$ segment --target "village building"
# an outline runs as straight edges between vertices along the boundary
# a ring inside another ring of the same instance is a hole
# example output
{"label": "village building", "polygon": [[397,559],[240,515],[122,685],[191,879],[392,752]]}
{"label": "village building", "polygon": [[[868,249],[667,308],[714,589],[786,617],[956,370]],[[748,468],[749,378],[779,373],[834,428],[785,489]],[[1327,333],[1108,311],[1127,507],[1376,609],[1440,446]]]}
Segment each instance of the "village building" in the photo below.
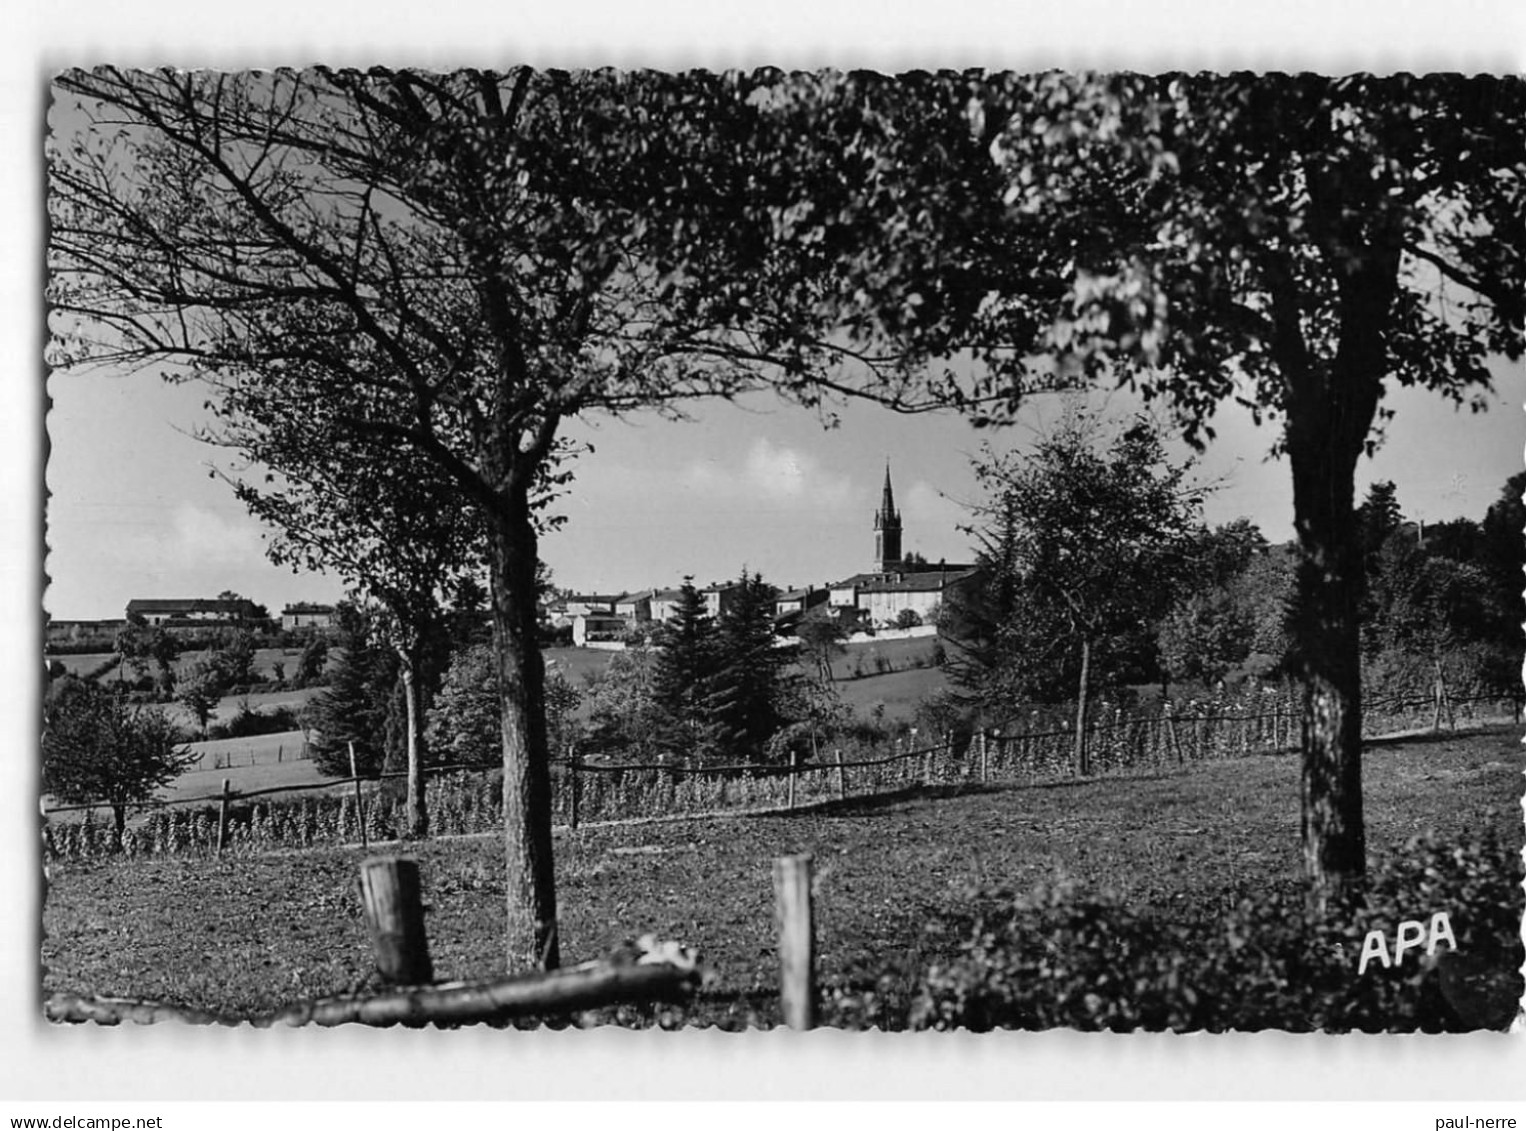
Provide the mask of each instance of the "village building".
{"label": "village building", "polygon": [[286,605],[281,613],[281,626],[284,631],[297,631],[302,630],[327,631],[335,628],[336,608],[330,605],[300,602]]}
{"label": "village building", "polygon": [[886,575],[864,580],[857,588],[857,606],[869,623],[879,626],[896,625],[907,611],[914,613],[921,624],[934,624],[946,599],[953,592],[973,582],[978,574],[973,567],[955,570],[943,569]]}
{"label": "village building", "polygon": [[682,589],[653,589],[651,593],[651,615],[653,620],[663,624],[675,618],[682,599]]}
{"label": "village building", "polygon": [[618,595],[578,594],[568,594],[557,611],[568,618],[601,614],[613,614]]}
{"label": "village building", "polygon": [[632,626],[632,622],[629,618],[610,612],[578,613],[572,617],[572,636],[574,645],[581,647],[611,646],[621,643]]}
{"label": "village building", "polygon": [[700,592],[705,602],[707,615],[713,619],[718,618],[733,605],[740,591],[739,584],[732,582],[710,585]]}
{"label": "village building", "polygon": [[797,589],[781,592],[775,599],[775,617],[782,617],[793,614],[800,614],[829,600],[830,594],[828,588],[809,586],[803,589]]}
{"label": "village building", "polygon": [[973,565],[940,563],[935,567],[917,560],[908,561],[902,553],[902,519],[895,505],[890,469],[887,463],[880,507],[873,519],[875,542],[874,570],[831,583],[827,588],[829,607],[840,612],[854,611],[858,619],[876,627],[893,627],[908,609],[923,623],[933,623],[946,600],[956,591],[977,582],[979,570]]}
{"label": "village building", "polygon": [[653,620],[652,597],[652,590],[623,595],[615,600],[613,610],[616,615],[624,618],[633,623],[645,623]]}

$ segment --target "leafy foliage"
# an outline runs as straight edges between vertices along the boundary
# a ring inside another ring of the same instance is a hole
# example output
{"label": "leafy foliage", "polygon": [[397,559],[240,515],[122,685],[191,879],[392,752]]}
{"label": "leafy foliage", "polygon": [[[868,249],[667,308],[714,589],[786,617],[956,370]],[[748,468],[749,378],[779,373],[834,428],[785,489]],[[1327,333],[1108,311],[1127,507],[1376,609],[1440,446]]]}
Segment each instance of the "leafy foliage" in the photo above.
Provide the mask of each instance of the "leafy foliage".
{"label": "leafy foliage", "polygon": [[721,658],[713,620],[709,617],[704,598],[693,584],[692,577],[685,576],[672,616],[659,628],[653,640],[656,649],[652,674],[652,707],[663,717],[670,743],[681,756],[704,758],[714,754],[719,735],[709,717],[715,677]]}
{"label": "leafy foliage", "polygon": [[[1462,1031],[1508,1027],[1519,999],[1522,953],[1519,931],[1520,856],[1490,832],[1449,842],[1417,838],[1404,845],[1398,857],[1373,878],[1368,901],[1339,920],[1306,918],[1301,894],[1284,886],[1246,895],[1215,920],[1191,923],[1132,910],[1113,899],[1087,897],[1072,889],[1049,887],[1020,898],[983,895],[959,960],[930,969],[909,1017],[913,1028],[1147,1030],[1196,1030]],[[1430,909],[1447,909],[1458,952],[1408,958],[1403,966],[1372,966],[1358,974],[1358,961],[1368,930],[1382,930],[1391,941],[1400,922]],[[1493,988],[1477,1006],[1444,989],[1442,966],[1460,957],[1487,974]]]}
{"label": "leafy foliage", "polygon": [[[496,760],[501,746],[501,700],[497,683],[497,664],[490,644],[481,643],[464,646],[454,654],[442,684],[429,709],[426,731],[431,765],[468,764],[480,765]],[[547,721],[552,749],[563,755],[575,740],[574,714],[583,698],[560,671],[553,671],[547,678]]]}
{"label": "leafy foliage", "polygon": [[178,700],[196,719],[200,727],[204,730],[227,686],[224,669],[209,657],[203,657],[193,662],[182,674],[178,684]]}
{"label": "leafy foliage", "polygon": [[174,636],[161,627],[148,625],[140,619],[136,622],[132,620],[117,633],[114,644],[117,652],[138,677],[145,677],[149,672],[150,663],[154,666],[157,685],[163,698],[169,698],[174,686],[174,663],[179,655],[179,646]]}
{"label": "leafy foliage", "polygon": [[94,682],[66,677],[53,684],[45,706],[42,751],[43,789],[65,804],[104,802],[113,808],[117,835],[124,829],[127,808],[150,801],[158,790],[179,776],[195,759],[181,744],[180,732],[162,711],[152,707],[129,707],[122,699]]}
{"label": "leafy foliage", "polygon": [[314,732],[310,742],[314,764],[326,775],[350,776],[350,745],[354,746],[355,766],[363,774],[376,774],[396,759],[399,748],[394,703],[398,680],[397,653],[377,640],[372,611],[347,601],[336,608],[338,660],[331,667],[329,685],[312,700],[307,719]]}
{"label": "leafy foliage", "polygon": [[1138,420],[1104,443],[1098,439],[1096,421],[1076,414],[1023,458],[987,453],[974,469],[986,497],[977,510],[981,565],[986,569],[985,592],[963,610],[974,628],[952,670],[959,685],[991,705],[1072,698],[1080,671],[1082,645],[1090,645],[1092,678],[1104,684],[1151,671],[1151,634],[1183,575],[1203,491],[1188,482],[1189,467],[1168,464],[1159,438],[1147,421]]}
{"label": "leafy foliage", "polygon": [[743,572],[736,586],[731,604],[723,606],[716,627],[716,669],[710,683],[712,689],[708,715],[718,731],[722,756],[741,761],[760,760],[764,755],[769,741],[786,721],[780,708],[783,673],[793,657],[775,646],[773,611],[777,590],[759,575]]}
{"label": "leafy foliage", "polygon": [[1157,641],[1163,674],[1173,679],[1213,684],[1238,670],[1264,678],[1282,675],[1287,656],[1286,615],[1292,592],[1292,564],[1285,547],[1268,547],[1258,531],[1242,519],[1213,531],[1202,531],[1194,538],[1183,589],[1160,624]]}
{"label": "leafy foliage", "polygon": [[833,659],[847,651],[844,642],[849,635],[848,627],[840,616],[828,605],[823,604],[808,610],[800,619],[796,633],[802,651],[814,664],[819,677],[825,684],[833,680]]}

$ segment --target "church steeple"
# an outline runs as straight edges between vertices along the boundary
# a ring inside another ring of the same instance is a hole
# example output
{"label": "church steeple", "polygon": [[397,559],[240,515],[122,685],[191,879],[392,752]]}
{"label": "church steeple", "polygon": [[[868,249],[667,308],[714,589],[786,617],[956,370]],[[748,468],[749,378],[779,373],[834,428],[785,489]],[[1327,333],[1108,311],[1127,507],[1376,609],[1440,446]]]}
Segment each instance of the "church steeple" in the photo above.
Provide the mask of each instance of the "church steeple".
{"label": "church steeple", "polygon": [[876,572],[892,572],[898,569],[901,563],[901,518],[895,507],[888,460],[887,459],[881,506],[874,519]]}

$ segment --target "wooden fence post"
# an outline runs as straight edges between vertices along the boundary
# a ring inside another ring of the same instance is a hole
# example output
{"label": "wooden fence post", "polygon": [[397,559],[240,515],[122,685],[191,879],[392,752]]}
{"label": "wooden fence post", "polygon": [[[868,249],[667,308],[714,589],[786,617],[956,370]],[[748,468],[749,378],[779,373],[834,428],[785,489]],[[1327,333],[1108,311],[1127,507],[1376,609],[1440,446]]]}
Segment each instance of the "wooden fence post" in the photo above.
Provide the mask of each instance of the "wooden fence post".
{"label": "wooden fence post", "polygon": [[349,761],[354,787],[357,809],[357,817],[363,848],[367,852],[369,848],[366,826],[366,817],[353,742],[348,742]]}
{"label": "wooden fence post", "polygon": [[837,787],[838,799],[840,802],[846,800],[845,775],[842,753],[839,747],[834,750],[837,772]]}
{"label": "wooden fence post", "polygon": [[785,1024],[794,1029],[806,1030],[815,1027],[814,932],[811,887],[812,857],[808,854],[777,858],[774,862],[774,880],[781,983],[781,1010]]}
{"label": "wooden fence post", "polygon": [[795,808],[796,774],[797,766],[797,752],[792,748],[790,752],[787,794],[787,808],[791,810]]}
{"label": "wooden fence post", "polygon": [[226,842],[228,823],[228,815],[230,796],[230,779],[224,778],[222,782],[222,793],[220,805],[216,850],[219,857],[223,854]]}
{"label": "wooden fence post", "polygon": [[1166,728],[1176,756],[1176,761],[1179,766],[1185,762],[1179,735],[1172,712],[1170,700],[1163,704],[1162,713],[1166,724]]}
{"label": "wooden fence post", "polygon": [[980,783],[985,784],[988,777],[988,761],[987,732],[983,729],[979,732],[978,739]]}
{"label": "wooden fence post", "polygon": [[384,980],[394,985],[426,985],[434,980],[424,927],[419,869],[416,860],[399,857],[379,857],[364,861],[361,868],[361,886],[366,918],[378,971]]}

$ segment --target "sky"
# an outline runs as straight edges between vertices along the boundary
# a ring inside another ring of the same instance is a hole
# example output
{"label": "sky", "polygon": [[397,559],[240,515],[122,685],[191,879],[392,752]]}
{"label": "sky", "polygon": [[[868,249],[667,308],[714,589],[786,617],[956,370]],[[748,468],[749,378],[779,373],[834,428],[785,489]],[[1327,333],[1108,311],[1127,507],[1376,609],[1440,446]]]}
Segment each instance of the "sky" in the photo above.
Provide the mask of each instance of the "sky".
{"label": "sky", "polygon": [[[648,417],[574,420],[567,434],[590,447],[575,463],[576,479],[555,508],[568,521],[542,541],[555,584],[582,592],[612,593],[677,584],[688,574],[701,584],[733,578],[745,569],[782,586],[822,585],[871,567],[874,547],[872,524],[888,463],[904,529],[903,548],[933,562],[970,560],[970,507],[979,501],[970,463],[987,443],[997,450],[1026,450],[1063,407],[1055,397],[1039,399],[1013,427],[977,431],[955,415],[899,415],[869,404],[840,406],[835,428],[769,394],[697,406],[688,422]],[[228,454],[194,436],[206,418],[204,390],[195,385],[170,385],[153,375],[68,374],[51,377],[48,462],[48,613],[63,620],[119,618],[132,598],[212,596],[230,589],[278,611],[287,602],[335,600],[345,591],[342,577],[292,573],[264,559],[264,527],[247,515],[213,465],[236,470]],[[1401,390],[1390,399],[1396,414],[1377,456],[1359,467],[1359,493],[1374,480],[1393,479],[1405,515],[1430,521],[1482,515],[1510,475],[1521,469],[1526,370],[1501,362],[1491,409],[1481,414],[1457,411],[1435,395]],[[1254,425],[1243,410],[1228,408],[1214,419],[1218,436],[1201,458],[1195,474],[1216,486],[1204,514],[1210,523],[1248,516],[1275,542],[1293,536],[1289,470],[1285,461],[1265,458],[1276,431]],[[1123,418],[1138,405],[1117,393],[1104,401],[1110,415]],[[1191,455],[1177,443],[1176,459]]]}

